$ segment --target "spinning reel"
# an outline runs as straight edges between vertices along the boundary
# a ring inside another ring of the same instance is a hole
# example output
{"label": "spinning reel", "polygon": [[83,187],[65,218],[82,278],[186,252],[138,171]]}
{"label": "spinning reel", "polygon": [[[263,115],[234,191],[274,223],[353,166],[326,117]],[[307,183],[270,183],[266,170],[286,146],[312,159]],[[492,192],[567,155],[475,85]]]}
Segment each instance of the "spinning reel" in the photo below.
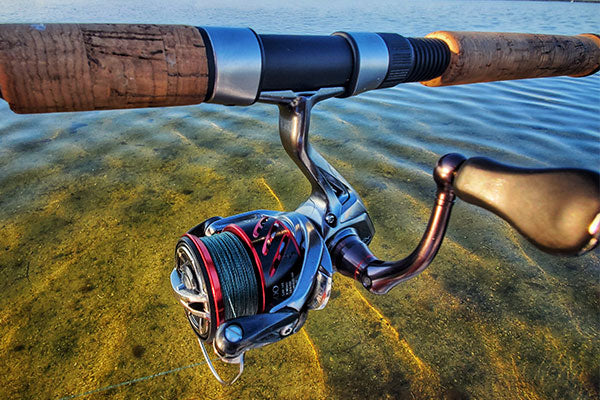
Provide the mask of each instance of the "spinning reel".
{"label": "spinning reel", "polygon": [[318,102],[345,93],[341,87],[291,96],[262,95],[258,101],[278,105],[280,110],[279,130],[283,147],[313,186],[311,196],[293,212],[253,211],[227,218],[213,217],[191,229],[177,243],[175,251],[175,267],[171,274],[171,285],[197,337],[209,367],[219,382],[225,383],[214,368],[204,344],[212,344],[215,353],[223,362],[239,364],[239,372],[232,383],[242,374],[244,354],[247,350],[278,341],[302,329],[309,310],[323,309],[329,298],[334,270],[357,280],[370,292],[384,294],[398,284],[422,272],[433,260],[442,242],[455,197],[487,209],[502,217],[542,250],[565,254],[581,254],[596,247],[600,233],[600,176],[595,172],[579,169],[526,169],[511,167],[483,158],[466,158],[457,154],[448,154],[440,159],[433,173],[437,188],[436,200],[426,231],[416,249],[404,259],[391,262],[377,259],[367,247],[374,235],[374,228],[364,205],[354,188],[309,144],[308,135],[311,108]]}

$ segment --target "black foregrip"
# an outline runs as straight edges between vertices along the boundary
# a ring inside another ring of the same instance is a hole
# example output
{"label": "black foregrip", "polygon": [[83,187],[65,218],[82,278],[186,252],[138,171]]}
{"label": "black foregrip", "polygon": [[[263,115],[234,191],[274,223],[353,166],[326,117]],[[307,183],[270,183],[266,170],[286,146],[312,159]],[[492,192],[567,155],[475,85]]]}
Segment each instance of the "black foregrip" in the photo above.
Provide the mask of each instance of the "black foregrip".
{"label": "black foregrip", "polygon": [[597,244],[600,221],[600,175],[593,171],[572,168],[562,169],[530,169],[508,166],[486,158],[477,157],[466,160],[456,174],[454,185],[457,196],[463,200],[491,211],[507,221],[537,246],[549,253],[577,254]]}
{"label": "black foregrip", "polygon": [[259,35],[262,44],[264,61],[263,65],[261,91],[291,90],[298,91],[316,90],[326,87],[345,87],[351,77],[353,70],[353,61],[351,48],[344,38],[337,36],[278,35]]}
{"label": "black foregrip", "polygon": [[[258,35],[261,41],[263,60],[262,76],[260,86],[261,91],[291,90],[296,91],[307,91],[327,87],[345,87],[352,86],[358,74],[360,49],[351,47],[356,45],[340,36],[274,35]],[[379,88],[391,87],[401,83],[429,80],[439,76],[444,72],[450,61],[450,51],[446,43],[439,39],[417,38],[406,38],[398,34],[378,33],[385,43],[389,56],[387,73]]]}

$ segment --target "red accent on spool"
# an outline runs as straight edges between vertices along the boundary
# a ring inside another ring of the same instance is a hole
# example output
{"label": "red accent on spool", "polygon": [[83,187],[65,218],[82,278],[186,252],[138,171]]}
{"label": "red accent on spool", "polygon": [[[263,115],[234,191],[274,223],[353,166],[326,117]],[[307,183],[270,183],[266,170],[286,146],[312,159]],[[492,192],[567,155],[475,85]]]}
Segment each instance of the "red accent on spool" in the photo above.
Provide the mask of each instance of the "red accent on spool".
{"label": "red accent on spool", "polygon": [[262,255],[267,256],[269,249],[270,246],[277,233],[277,230],[281,227],[280,222],[276,220],[270,228],[266,236],[265,237],[264,243],[262,249]]}
{"label": "red accent on spool", "polygon": [[259,235],[258,230],[263,228],[264,227],[264,223],[270,218],[268,217],[262,217],[259,221],[255,226],[253,232],[253,238],[257,239]]}
{"label": "red accent on spool", "polygon": [[211,256],[208,250],[202,241],[196,236],[189,234],[185,234],[185,236],[192,240],[199,252],[206,268],[213,297],[216,317],[216,327],[218,327],[224,319],[224,311],[223,300],[220,282]]}
{"label": "red accent on spool", "polygon": [[235,234],[238,238],[242,240],[248,249],[250,249],[254,262],[255,269],[260,281],[261,290],[260,294],[262,299],[259,304],[263,305],[262,306],[259,312],[264,312],[266,306],[265,283],[265,277],[264,279],[262,264],[256,251],[250,239],[242,228],[234,224],[230,224],[223,229],[223,231],[227,231]]}
{"label": "red accent on spool", "polygon": [[285,224],[280,221],[276,220],[276,221],[271,227],[266,235],[265,240],[262,251],[264,256],[268,254],[268,248],[271,244],[277,232],[273,232],[273,229],[278,229],[283,228],[284,231],[284,235],[290,237],[295,247],[298,254],[301,254],[300,250],[293,234],[288,228]]}
{"label": "red accent on spool", "polygon": [[295,248],[298,255],[301,256],[300,250],[293,234],[288,228],[285,224],[280,221],[276,221],[271,227],[265,239],[262,251],[265,256],[268,252],[268,248],[271,244],[277,232],[273,233],[272,232],[275,227],[277,229],[282,228],[283,232],[281,241],[279,245],[280,247],[286,237],[289,239],[284,248],[282,249],[279,247],[277,250],[271,265],[269,272],[269,276],[273,277],[276,271],[276,268],[281,260],[282,254],[281,254],[288,246],[290,241],[292,242]]}

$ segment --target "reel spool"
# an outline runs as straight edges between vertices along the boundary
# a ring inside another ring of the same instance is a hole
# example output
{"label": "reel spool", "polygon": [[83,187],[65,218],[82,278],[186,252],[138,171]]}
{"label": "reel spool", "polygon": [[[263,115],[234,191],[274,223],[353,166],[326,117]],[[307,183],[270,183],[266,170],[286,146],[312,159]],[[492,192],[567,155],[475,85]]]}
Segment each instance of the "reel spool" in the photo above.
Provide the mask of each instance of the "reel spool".
{"label": "reel spool", "polygon": [[[239,363],[242,370],[244,352],[249,349],[271,343],[299,330],[304,323],[307,308],[323,307],[328,299],[331,279],[330,259],[314,258],[315,251],[323,255],[324,244],[321,239],[315,243],[314,235],[306,234],[311,225],[304,217],[290,213],[279,213],[264,211],[222,219],[216,218],[208,220],[192,229],[178,241],[175,251],[175,267],[171,275],[171,284],[176,296],[185,309],[186,315],[197,337],[211,369],[219,381],[224,383],[215,371],[203,343],[212,343],[215,352],[223,362]],[[329,271],[317,273],[322,263],[328,266]],[[298,286],[303,287],[294,298]]]}
{"label": "reel spool", "polygon": [[183,283],[186,290],[198,293],[203,301],[188,303],[186,308],[189,321],[195,331],[203,341],[211,341],[219,325],[223,321],[243,316],[254,315],[258,312],[259,289],[257,283],[257,275],[256,268],[253,264],[246,249],[240,239],[230,232],[224,232],[211,236],[199,238],[192,235],[185,235],[176,246],[176,269],[183,278]]}
{"label": "reel spool", "polygon": [[207,342],[212,341],[219,326],[224,322],[237,318],[268,312],[292,294],[302,267],[301,251],[295,238],[284,222],[273,217],[265,215],[225,226],[222,230],[207,236],[196,227],[183,236],[177,244],[175,252],[175,272],[179,275],[181,291],[185,294],[193,294],[196,298],[180,296],[180,302],[184,305],[189,321],[201,340]]}

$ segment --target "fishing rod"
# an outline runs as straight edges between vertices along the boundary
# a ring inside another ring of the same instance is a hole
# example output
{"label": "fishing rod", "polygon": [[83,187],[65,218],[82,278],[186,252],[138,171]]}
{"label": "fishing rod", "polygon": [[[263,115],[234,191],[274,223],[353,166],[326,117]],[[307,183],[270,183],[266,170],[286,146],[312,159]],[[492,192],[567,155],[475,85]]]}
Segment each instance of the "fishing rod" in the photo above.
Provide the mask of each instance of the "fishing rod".
{"label": "fishing rod", "polygon": [[584,76],[598,72],[600,37],[592,34],[571,36],[476,32],[434,32],[424,38],[407,38],[394,33],[338,32],[328,36],[290,35],[261,35],[248,28],[227,28],[166,25],[80,24],[0,24],[0,94],[16,113],[77,111],[186,105],[207,102],[230,105],[249,105],[255,103],[263,92],[287,90],[302,92],[342,86],[345,91],[337,97],[352,96],[369,90],[386,88],[407,82],[422,82],[428,86],[444,86],[470,83],[566,75]]}
{"label": "fishing rod", "polygon": [[[596,247],[600,236],[600,174],[591,170],[570,168],[529,169],[510,166],[482,157],[467,158],[454,152],[441,157],[432,173],[437,190],[431,215],[421,241],[412,253],[397,261],[379,260],[368,247],[376,230],[358,193],[309,143],[310,112],[316,104],[331,97],[347,97],[408,82],[419,82],[432,87],[504,80],[559,76],[583,77],[600,70],[600,36],[593,34],[570,36],[474,32],[434,32],[423,38],[407,38],[393,33],[339,32],[326,36],[256,34],[252,29],[155,25],[98,24],[0,25],[0,95],[16,113],[56,112],[187,105],[205,102],[243,106],[260,102],[279,106],[279,132],[283,147],[311,184],[313,192],[295,211],[256,210],[229,217],[211,217],[186,232],[175,246],[175,266],[170,277],[173,292],[183,308],[212,373],[222,383],[232,383],[242,374],[245,351],[278,341],[302,329],[309,310],[324,309],[329,299],[334,271],[354,279],[372,293],[384,294],[398,284],[419,274],[432,262],[442,242],[456,197],[488,210],[504,219],[536,246],[549,253],[580,255]],[[229,382],[224,381],[215,370],[204,344],[211,344],[220,361],[239,365],[239,374]]]}

